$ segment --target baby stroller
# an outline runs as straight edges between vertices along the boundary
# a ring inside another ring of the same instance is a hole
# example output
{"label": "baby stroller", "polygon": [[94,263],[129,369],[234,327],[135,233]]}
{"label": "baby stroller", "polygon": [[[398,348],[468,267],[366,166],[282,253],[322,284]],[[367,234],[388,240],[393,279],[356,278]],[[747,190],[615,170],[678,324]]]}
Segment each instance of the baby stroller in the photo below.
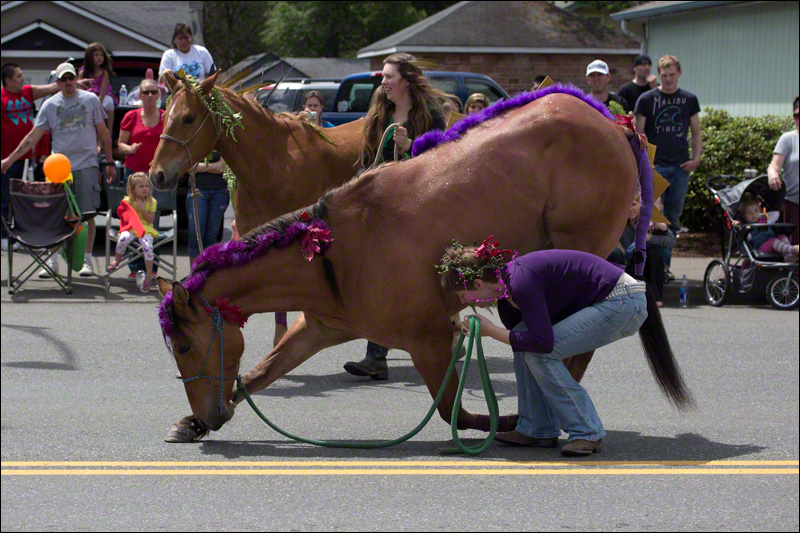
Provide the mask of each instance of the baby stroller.
{"label": "baby stroller", "polygon": [[[732,225],[730,221],[735,220],[740,203],[746,192],[757,199],[766,210],[770,221],[775,221],[784,202],[785,186],[775,192],[769,188],[767,174],[744,180],[738,177],[723,175],[709,178],[705,184],[714,196],[715,202],[723,209],[723,221],[720,233],[722,240],[723,259],[715,259],[707,267],[704,278],[704,293],[706,301],[713,306],[722,306],[733,291],[750,296],[765,294],[768,301],[775,309],[786,310],[797,308],[800,298],[800,282],[798,278],[798,264],[785,262],[783,255],[761,252],[748,241],[747,236],[751,232],[769,228],[777,235],[783,234],[790,235],[795,228],[793,224],[767,222],[763,223]],[[725,241],[726,228],[728,235],[726,248]]]}

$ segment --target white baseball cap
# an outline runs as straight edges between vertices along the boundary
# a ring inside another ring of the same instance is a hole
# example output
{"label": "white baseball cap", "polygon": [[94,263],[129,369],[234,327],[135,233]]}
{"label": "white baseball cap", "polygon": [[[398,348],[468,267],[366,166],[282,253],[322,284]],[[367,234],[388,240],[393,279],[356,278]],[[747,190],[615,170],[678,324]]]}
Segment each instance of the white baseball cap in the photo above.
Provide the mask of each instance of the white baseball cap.
{"label": "white baseball cap", "polygon": [[588,65],[586,72],[587,76],[592,73],[596,72],[607,75],[609,74],[609,67],[604,61],[600,60],[596,60]]}
{"label": "white baseball cap", "polygon": [[73,65],[65,62],[59,65],[56,70],[56,79],[60,80],[63,75],[67,73],[71,73],[77,77],[77,74]]}

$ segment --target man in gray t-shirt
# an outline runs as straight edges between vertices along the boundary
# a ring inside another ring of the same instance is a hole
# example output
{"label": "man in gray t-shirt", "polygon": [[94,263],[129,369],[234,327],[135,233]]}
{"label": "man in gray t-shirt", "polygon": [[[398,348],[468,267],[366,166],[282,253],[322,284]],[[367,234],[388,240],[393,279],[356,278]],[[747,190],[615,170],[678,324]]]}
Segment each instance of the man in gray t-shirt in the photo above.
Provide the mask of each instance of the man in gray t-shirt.
{"label": "man in gray t-shirt", "polygon": [[[74,191],[81,212],[95,211],[100,205],[100,189],[96,149],[97,139],[101,140],[108,161],[113,162],[110,134],[105,124],[106,114],[96,94],[77,89],[77,75],[73,66],[64,62],[56,69],[56,81],[60,91],[43,104],[33,128],[21,142],[15,151],[1,162],[3,174],[10,166],[40,140],[45,131],[51,131],[54,153],[62,153],[70,159]],[[92,276],[94,272],[91,260],[96,228],[95,219],[89,219],[84,265],[79,274],[83,276]],[[107,166],[109,183],[116,178],[115,166]],[[48,277],[45,270],[39,277]],[[57,271],[57,262],[53,270]]]}
{"label": "man in gray t-shirt", "polygon": [[[800,227],[800,215],[798,207],[800,188],[800,157],[798,153],[798,146],[800,139],[800,97],[795,97],[793,105],[793,116],[795,124],[795,130],[782,134],[774,150],[772,160],[767,170],[770,188],[777,191],[785,184],[786,192],[783,210],[783,222],[794,224]],[[798,245],[798,229],[796,228],[790,238],[792,245]],[[783,178],[779,175],[782,168]]]}

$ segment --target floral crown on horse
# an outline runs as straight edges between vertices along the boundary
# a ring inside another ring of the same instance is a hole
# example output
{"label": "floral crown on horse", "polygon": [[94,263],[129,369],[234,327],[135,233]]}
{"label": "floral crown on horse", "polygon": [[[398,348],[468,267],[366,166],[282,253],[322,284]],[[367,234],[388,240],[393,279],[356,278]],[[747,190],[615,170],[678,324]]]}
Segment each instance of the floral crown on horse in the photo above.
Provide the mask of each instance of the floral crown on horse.
{"label": "floral crown on horse", "polygon": [[[475,257],[479,259],[482,264],[477,267],[463,265],[458,259],[454,259],[450,254],[445,253],[440,263],[436,265],[437,271],[443,275],[451,271],[457,272],[464,283],[479,279],[488,271],[494,271],[498,273],[519,254],[516,250],[499,248],[499,242],[491,235],[478,246],[474,253]],[[453,239],[451,248],[461,252],[466,247]]]}

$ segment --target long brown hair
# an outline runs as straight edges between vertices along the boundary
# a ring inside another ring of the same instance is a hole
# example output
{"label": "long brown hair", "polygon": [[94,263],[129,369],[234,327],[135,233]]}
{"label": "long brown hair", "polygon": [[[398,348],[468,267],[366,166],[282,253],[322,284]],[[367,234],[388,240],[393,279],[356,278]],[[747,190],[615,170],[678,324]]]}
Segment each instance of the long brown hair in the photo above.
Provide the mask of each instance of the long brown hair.
{"label": "long brown hair", "polygon": [[83,67],[83,78],[93,78],[94,77],[95,68],[93,56],[95,51],[101,51],[104,57],[104,61],[99,68],[108,72],[110,78],[116,75],[113,70],[113,62],[104,45],[98,42],[93,42],[87,47],[84,58]]}
{"label": "long brown hair", "polygon": [[[416,59],[413,55],[405,53],[396,53],[389,56],[383,61],[384,65],[390,63],[396,66],[401,77],[409,83],[409,89],[412,105],[408,118],[408,137],[412,139],[428,131],[433,123],[430,107],[439,108],[444,101],[453,101],[453,97],[432,86],[430,82],[424,75],[421,69],[413,63]],[[378,86],[374,91],[371,100],[369,110],[366,115],[359,158],[354,167],[368,166],[378,156],[379,146],[385,123],[395,108],[395,104],[388,99],[382,86]]]}

